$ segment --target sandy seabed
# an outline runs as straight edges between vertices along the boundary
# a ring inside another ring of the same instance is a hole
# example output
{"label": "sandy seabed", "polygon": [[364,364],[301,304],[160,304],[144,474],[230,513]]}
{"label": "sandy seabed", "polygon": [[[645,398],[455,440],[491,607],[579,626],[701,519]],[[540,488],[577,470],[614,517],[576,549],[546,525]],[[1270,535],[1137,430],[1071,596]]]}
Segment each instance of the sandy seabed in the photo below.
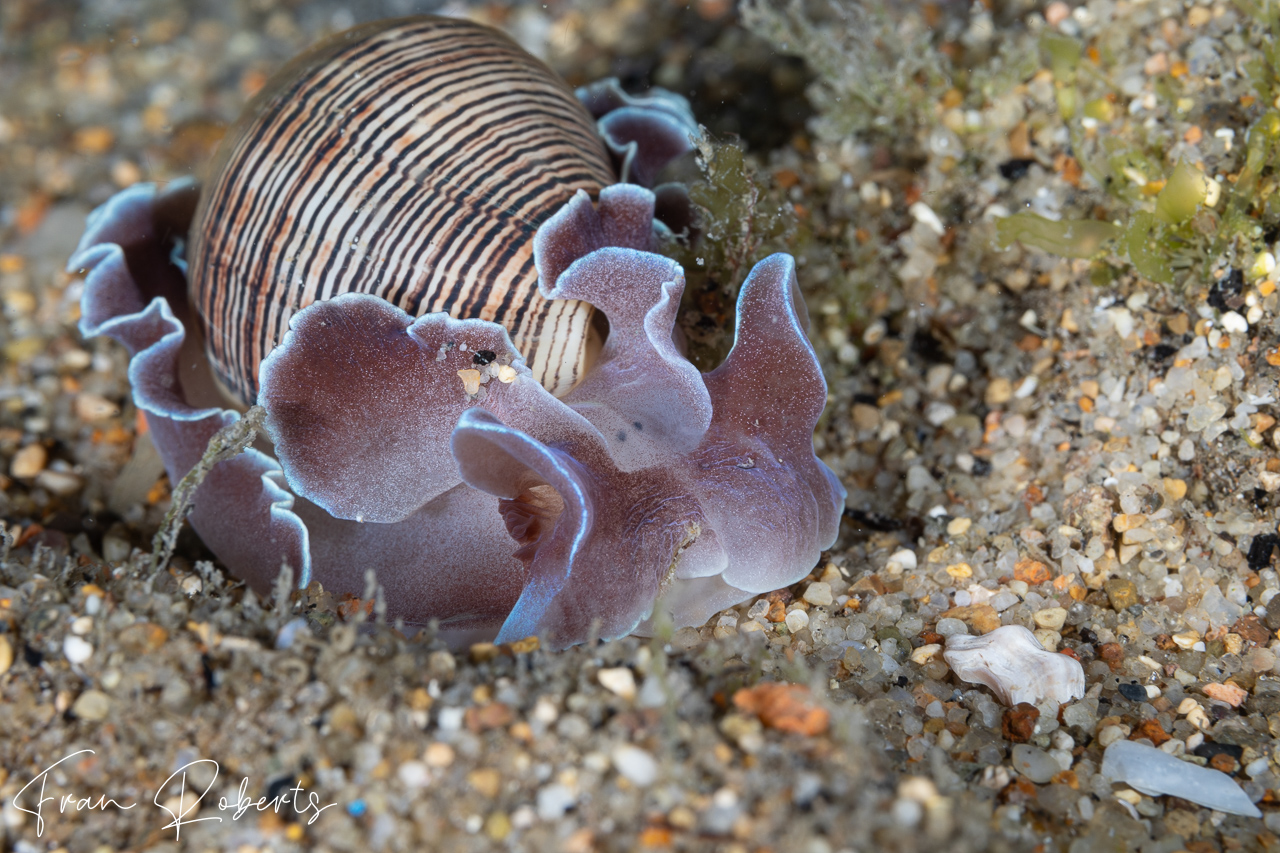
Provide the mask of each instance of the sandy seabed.
{"label": "sandy seabed", "polygon": [[[0,551],[0,823],[6,850],[697,850],[762,851],[1061,850],[1226,851],[1280,848],[1277,521],[1280,445],[1275,413],[1280,357],[1269,152],[1252,173],[1243,155],[1266,129],[1265,35],[1245,4],[1173,2],[904,7],[884,26],[887,67],[904,75],[884,122],[860,121],[853,106],[860,34],[840,5],[817,8],[781,54],[776,20],[743,20],[731,4],[558,3],[445,7],[506,29],[575,84],[612,74],[634,89],[657,83],[683,93],[718,139],[741,136],[758,171],[760,210],[785,209],[785,223],[734,254],[723,233],[709,259],[788,249],[796,254],[831,395],[815,446],[851,491],[842,537],[807,579],[719,615],[705,627],[548,653],[533,643],[450,652],[426,633],[409,637],[362,604],[310,590],[263,600],[226,576],[188,531],[167,571],[151,576],[149,543],[170,503],[169,489],[128,394],[123,349],[76,333],[81,281],[62,270],[93,207],[133,182],[200,176],[227,125],[275,67],[321,36],[365,20],[442,8],[407,2],[8,2],[0,8],[0,487],[6,543]],[[1034,237],[997,252],[995,223],[1014,211],[1125,224],[1155,203],[1178,159],[1217,181],[1217,206],[1204,199],[1183,232],[1147,250],[1167,254],[1168,278],[1136,248],[1048,251]],[[1004,706],[990,689],[960,681],[941,656],[950,635],[986,633],[1001,625],[1026,625],[1046,648],[1077,658],[1087,676],[1085,697],[1059,706]],[[1099,774],[1104,747],[1127,738],[1227,774],[1264,816],[1229,816],[1176,797],[1147,795]],[[1236,204],[1259,228],[1224,248],[1210,238]],[[1077,43],[1078,65],[1063,62],[1045,33]]]}

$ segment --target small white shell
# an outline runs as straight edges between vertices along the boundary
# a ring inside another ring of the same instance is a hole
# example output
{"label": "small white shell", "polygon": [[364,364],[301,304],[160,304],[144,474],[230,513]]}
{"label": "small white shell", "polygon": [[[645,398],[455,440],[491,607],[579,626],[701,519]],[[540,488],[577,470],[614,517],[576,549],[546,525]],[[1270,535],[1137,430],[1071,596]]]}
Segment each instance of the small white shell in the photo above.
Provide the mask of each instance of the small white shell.
{"label": "small white shell", "polygon": [[1233,779],[1220,771],[1198,766],[1156,749],[1133,741],[1120,740],[1109,745],[1104,754],[1099,774],[1116,782],[1122,782],[1141,792],[1152,796],[1173,795],[1217,811],[1253,817],[1262,817],[1262,813]]}
{"label": "small white shell", "polygon": [[983,684],[991,688],[1005,705],[1012,706],[1022,703],[1039,704],[1050,701],[1060,704],[1084,697],[1085,677],[1081,664],[1069,656],[1046,651],[1029,630],[1021,626],[1011,625],[1001,627],[983,636],[953,635],[949,637],[943,657],[954,672],[963,681]]}

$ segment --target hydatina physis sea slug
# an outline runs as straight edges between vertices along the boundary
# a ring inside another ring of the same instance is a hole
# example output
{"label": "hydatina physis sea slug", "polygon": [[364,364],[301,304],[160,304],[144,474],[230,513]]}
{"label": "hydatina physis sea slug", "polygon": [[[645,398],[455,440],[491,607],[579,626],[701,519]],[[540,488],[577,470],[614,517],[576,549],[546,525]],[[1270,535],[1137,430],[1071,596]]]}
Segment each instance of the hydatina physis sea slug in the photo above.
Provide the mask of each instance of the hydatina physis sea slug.
{"label": "hydatina physis sea slug", "polygon": [[846,492],[812,450],[812,433],[827,397],[790,256],[776,254],[756,265],[739,291],[734,344],[721,366],[703,375],[684,357],[674,325],[685,281],[679,264],[655,252],[668,220],[688,213],[680,187],[648,188],[667,162],[689,150],[696,125],[683,98],[660,90],[633,98],[609,80],[573,92],[547,68],[495,30],[458,19],[420,17],[369,24],[337,35],[292,61],[256,96],[222,143],[206,187],[135,185],[95,210],[68,268],[85,276],[81,330],[87,336],[106,334],[128,347],[133,396],[174,483],[197,465],[211,438],[253,403],[264,407],[266,442],[214,466],[195,493],[190,523],[220,561],[257,591],[269,590],[283,564],[335,594],[360,594],[372,568],[394,619],[430,623],[452,644],[539,636],[552,648],[644,630],[657,618],[697,626],[717,611],[805,576],[836,536]]}

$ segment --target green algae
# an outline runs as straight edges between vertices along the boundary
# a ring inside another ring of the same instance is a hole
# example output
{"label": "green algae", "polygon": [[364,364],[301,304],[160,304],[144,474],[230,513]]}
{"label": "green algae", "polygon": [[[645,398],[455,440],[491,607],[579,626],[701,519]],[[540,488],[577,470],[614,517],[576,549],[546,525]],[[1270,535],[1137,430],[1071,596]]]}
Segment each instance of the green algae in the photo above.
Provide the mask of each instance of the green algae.
{"label": "green algae", "polygon": [[733,343],[733,308],[739,287],[753,265],[774,252],[795,250],[797,228],[794,210],[756,168],[740,140],[715,140],[704,130],[697,142],[698,176],[689,183],[689,195],[698,212],[698,238],[675,245],[673,255],[685,268],[686,285],[681,314],[682,329],[689,345],[689,358],[703,371],[717,366]]}
{"label": "green algae", "polygon": [[[1042,60],[1053,76],[1057,106],[1084,174],[1104,197],[1105,218],[1114,225],[1085,227],[1069,219],[1055,226],[1019,215],[997,227],[997,245],[1003,248],[1015,240],[1064,257],[1087,258],[1102,254],[1101,233],[1114,238],[1106,245],[1142,278],[1169,286],[1207,277],[1228,258],[1249,258],[1267,250],[1258,238],[1280,219],[1272,201],[1274,185],[1269,176],[1280,156],[1280,117],[1272,110],[1260,115],[1248,128],[1245,161],[1230,181],[1212,180],[1199,165],[1182,160],[1167,162],[1173,139],[1167,130],[1147,129],[1127,122],[1119,133],[1118,86],[1108,77],[1109,61],[1119,63],[1107,45],[1094,46],[1094,62],[1085,61],[1085,44],[1069,36],[1051,32],[1040,38]],[[1274,100],[1280,53],[1272,39],[1263,38],[1260,55],[1246,64],[1254,91],[1264,103]],[[1183,115],[1188,109],[1183,82],[1166,74],[1153,87],[1172,115]],[[1273,33],[1280,31],[1280,19],[1271,4],[1239,3]]]}
{"label": "green algae", "polygon": [[1182,224],[1194,216],[1201,204],[1205,202],[1209,189],[1209,184],[1204,174],[1194,166],[1180,161],[1156,198],[1155,215],[1163,222],[1174,225]]}
{"label": "green algae", "polygon": [[996,226],[996,243],[999,248],[1007,249],[1016,241],[1065,257],[1080,258],[1091,258],[1098,254],[1108,242],[1119,236],[1123,229],[1111,223],[1094,220],[1052,220],[1031,212],[1023,212],[1001,219]]}
{"label": "green algae", "polygon": [[764,0],[744,0],[741,10],[744,25],[770,42],[781,53],[803,58],[817,77],[806,93],[820,115],[814,126],[819,138],[834,140],[874,131],[897,139],[932,121],[931,106],[952,83],[950,60],[936,48],[936,32],[913,14],[892,13],[884,2],[834,3],[824,7],[811,7],[797,0],[781,3]]}

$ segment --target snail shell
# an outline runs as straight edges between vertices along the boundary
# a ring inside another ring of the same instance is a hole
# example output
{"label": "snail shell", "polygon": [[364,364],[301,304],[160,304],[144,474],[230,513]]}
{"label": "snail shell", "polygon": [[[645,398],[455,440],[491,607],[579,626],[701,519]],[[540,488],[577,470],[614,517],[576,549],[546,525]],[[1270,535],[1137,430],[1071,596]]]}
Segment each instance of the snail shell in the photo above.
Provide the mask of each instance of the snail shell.
{"label": "snail shell", "polygon": [[193,223],[189,286],[216,376],[230,397],[249,404],[257,397],[259,363],[286,333],[293,312],[348,291],[377,295],[415,316],[433,312],[495,321],[507,327],[536,378],[553,393],[565,393],[582,373],[590,341],[592,306],[571,300],[548,301],[538,293],[531,241],[538,226],[580,189],[593,196],[616,179],[592,118],[555,74],[501,33],[467,21],[431,16],[377,22],[340,33],[291,61],[267,83],[223,141]]}

